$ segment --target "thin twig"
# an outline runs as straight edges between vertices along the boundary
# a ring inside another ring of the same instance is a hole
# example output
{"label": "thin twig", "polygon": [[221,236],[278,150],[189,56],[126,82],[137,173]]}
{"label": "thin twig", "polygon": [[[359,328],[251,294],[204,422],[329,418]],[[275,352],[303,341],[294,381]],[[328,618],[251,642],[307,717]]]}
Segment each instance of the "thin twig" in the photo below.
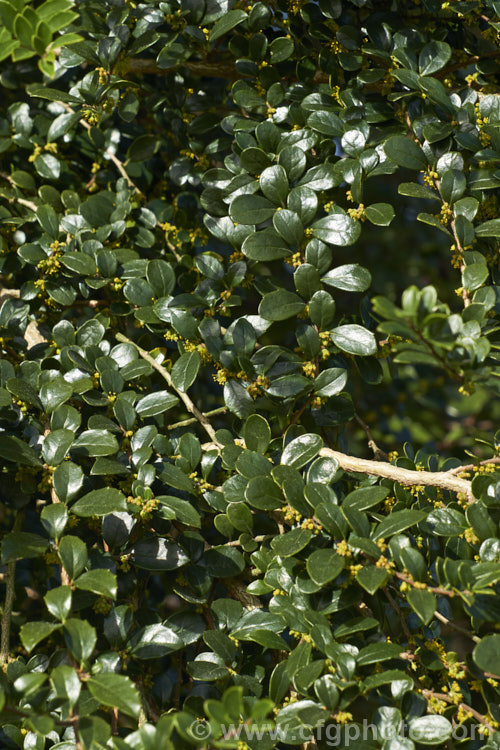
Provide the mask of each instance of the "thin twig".
{"label": "thin twig", "polygon": [[357,458],[329,448],[321,448],[319,455],[325,457],[332,457],[337,460],[341,468],[346,471],[366,474],[386,478],[405,486],[431,486],[463,494],[472,502],[474,498],[470,482],[457,476],[450,472],[434,472],[410,470],[399,467],[386,462]]}
{"label": "thin twig", "polygon": [[[65,586],[71,586],[72,581],[69,575],[62,562],[60,564],[60,570],[61,584]],[[54,487],[52,482],[50,486],[50,490],[51,502],[54,504],[60,504],[61,502]],[[44,438],[50,433],[50,428],[48,424],[49,423],[45,423]]]}
{"label": "thin twig", "polygon": [[[144,197],[143,193],[134,183],[126,171],[123,162],[110,151],[106,150],[104,153],[116,167],[131,189],[132,188],[139,197]],[[66,102],[58,101],[57,103],[64,107],[68,113],[75,114],[75,110],[68,104]],[[91,126],[86,120],[80,118],[79,122],[86,130],[90,130]]]}
{"label": "thin twig", "polygon": [[[0,666],[7,664],[10,656],[10,633],[12,613],[15,591],[15,583],[16,561],[8,562],[6,580],[6,589],[2,620],[2,627],[0,643]],[[24,518],[24,511],[17,511],[12,531],[16,532],[21,529]]]}
{"label": "thin twig", "polygon": [[[438,586],[425,585],[425,589],[437,595],[446,596],[452,598],[456,596],[473,596],[473,592],[466,589],[459,591],[448,589]],[[392,574],[400,580],[414,588],[420,588],[420,582],[414,580],[409,576],[396,570],[391,570]]]}
{"label": "thin twig", "polygon": [[500,464],[500,456],[496,456],[489,459],[485,459],[480,461],[476,464],[469,464],[461,466],[456,467],[447,471],[452,474],[460,474],[463,472],[468,472],[473,470],[482,465],[495,464]]}
{"label": "thin twig", "polygon": [[[173,430],[182,427],[189,426],[197,421],[196,416],[167,426],[167,430]],[[219,407],[210,411],[204,412],[204,417],[208,418],[226,413],[227,411],[227,407]]]}
{"label": "thin twig", "polygon": [[[266,540],[271,535],[258,535],[254,537],[253,536],[253,541],[257,543],[260,543]],[[224,546],[242,546],[242,542],[238,539],[239,540],[233,540],[226,542]]]}
{"label": "thin twig", "polygon": [[121,333],[116,333],[116,340],[133,345],[137,350],[141,357],[150,364],[153,368],[157,370],[170,387],[176,392],[188,410],[202,426],[210,437],[212,442],[218,447],[222,447],[217,441],[215,437],[215,431],[207,418],[196,406],[188,395],[174,386],[171,376],[168,370],[155,360],[152,356],[133,341]]}
{"label": "thin twig", "polygon": [[[9,202],[15,202],[30,209],[32,211],[36,213],[38,209],[37,204],[27,199],[16,196],[10,198],[6,197]],[[14,182],[11,176],[7,174],[2,172],[0,176],[7,181],[11,185],[15,188],[17,187]]]}
{"label": "thin twig", "polygon": [[372,435],[370,428],[358,414],[355,414],[355,418],[358,423],[364,431],[367,437],[368,441],[368,446],[372,451],[376,459],[380,460],[388,458],[388,454],[379,448]]}
{"label": "thin twig", "polygon": [[451,629],[452,629],[458,632],[477,643],[479,643],[481,639],[473,633],[467,629],[463,628],[454,622],[450,620],[437,611],[434,612],[434,617]]}
{"label": "thin twig", "polygon": [[[481,713],[472,707],[462,702],[461,702],[457,704],[456,703],[457,709],[461,708],[465,711],[468,712],[482,724],[492,733],[495,731],[493,727]],[[448,693],[440,693],[425,689],[426,690],[422,690],[422,695],[426,698],[434,698],[450,704],[454,704],[453,698]]]}

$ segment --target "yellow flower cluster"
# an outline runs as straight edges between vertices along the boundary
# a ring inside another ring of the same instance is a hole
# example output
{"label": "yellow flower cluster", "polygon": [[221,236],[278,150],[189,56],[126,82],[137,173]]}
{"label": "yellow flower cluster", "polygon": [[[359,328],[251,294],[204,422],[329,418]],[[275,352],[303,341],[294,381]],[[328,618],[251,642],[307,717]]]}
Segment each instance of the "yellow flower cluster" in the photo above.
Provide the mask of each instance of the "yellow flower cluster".
{"label": "yellow flower cluster", "polygon": [[16,405],[19,406],[20,410],[24,415],[28,412],[28,408],[29,408],[27,403],[19,399],[17,400],[16,401]]}
{"label": "yellow flower cluster", "polygon": [[285,263],[291,267],[293,268],[297,268],[302,265],[303,261],[301,252],[296,252],[290,256],[285,259]]}
{"label": "yellow flower cluster", "polygon": [[36,488],[42,493],[49,491],[52,485],[53,477],[52,479],[53,467],[48,467],[43,469],[41,479]]}
{"label": "yellow flower cluster", "polygon": [[472,527],[470,527],[466,529],[465,530],[461,536],[470,544],[478,544],[480,541],[479,537],[476,534]]}
{"label": "yellow flower cluster", "polygon": [[395,567],[395,563],[383,555],[381,555],[375,564],[377,568],[382,568],[388,571]]}
{"label": "yellow flower cluster", "polygon": [[442,700],[434,696],[430,696],[427,700],[428,705],[432,712],[432,713],[440,715],[443,714],[448,704]]}
{"label": "yellow flower cluster", "polygon": [[138,496],[140,497],[127,496],[127,502],[134,505],[138,507],[138,514],[142,520],[149,520],[152,518],[154,511],[158,508],[159,504],[159,500],[153,497],[148,499]]}
{"label": "yellow flower cluster", "polygon": [[316,364],[312,361],[308,361],[303,364],[302,368],[304,373],[307,377],[313,377],[316,373]]}
{"label": "yellow flower cluster", "polygon": [[221,368],[217,370],[217,371],[213,376],[213,378],[215,382],[221,384],[219,385],[224,385],[232,374],[227,370],[225,368]]}
{"label": "yellow flower cluster", "polygon": [[317,396],[312,399],[311,404],[311,408],[316,410],[321,408],[323,404],[325,404],[328,398],[324,397]]}
{"label": "yellow flower cluster", "polygon": [[335,715],[335,717],[336,721],[340,724],[346,724],[351,721],[352,721],[353,717],[352,713],[344,711],[338,711]]}
{"label": "yellow flower cluster", "polygon": [[423,182],[425,186],[433,188],[436,186],[434,182],[439,176],[437,172],[432,170],[428,170],[420,172],[423,174]]}
{"label": "yellow flower cluster", "polygon": [[450,222],[453,217],[453,212],[450,206],[447,202],[443,202],[440,213],[435,216],[440,222],[441,224],[446,225]]}
{"label": "yellow flower cluster", "polygon": [[312,519],[306,519],[302,522],[301,527],[305,529],[310,530],[316,535],[318,535],[321,531],[323,527],[319,524],[318,524]]}
{"label": "yellow flower cluster", "polygon": [[211,357],[205,344],[206,343],[197,343],[187,339],[184,340],[184,348],[185,352],[189,352],[196,351],[199,353],[201,360],[203,364],[207,364],[211,361]]}
{"label": "yellow flower cluster", "polygon": [[457,705],[463,701],[463,695],[457,682],[454,680],[449,688],[446,685],[442,687],[442,693],[448,693],[452,702]]}
{"label": "yellow flower cluster", "polygon": [[298,523],[302,520],[302,516],[300,512],[288,504],[283,506],[280,510],[284,515],[284,520],[290,522],[294,523]]}
{"label": "yellow flower cluster", "polygon": [[349,545],[346,540],[341,540],[337,545],[336,550],[337,554],[341,556],[349,557],[352,555],[352,551]]}
{"label": "yellow flower cluster", "polygon": [[389,513],[394,505],[396,504],[396,498],[392,496],[388,496],[384,501],[383,504],[383,508],[386,513]]}
{"label": "yellow flower cluster", "polygon": [[366,213],[365,209],[364,204],[360,203],[358,208],[349,208],[347,211],[350,217],[356,221],[361,221],[361,222],[365,221],[366,217]]}
{"label": "yellow flower cluster", "polygon": [[43,147],[36,143],[34,143],[34,149],[32,154],[28,158],[28,162],[34,162],[37,157],[42,154],[43,150],[53,154],[57,153],[57,143],[53,143],[49,142],[43,146]]}
{"label": "yellow flower cluster", "polygon": [[247,386],[247,391],[254,399],[258,397],[266,389],[270,386],[270,380],[266,376],[258,375],[255,381]]}
{"label": "yellow flower cluster", "polygon": [[202,478],[198,476],[197,472],[192,472],[188,477],[193,481],[197,488],[198,492],[204,492],[213,489],[213,485],[208,482]]}
{"label": "yellow flower cluster", "polygon": [[463,262],[463,257],[461,252],[453,242],[450,247],[450,250],[452,254],[451,262],[451,266],[456,269],[460,268]]}
{"label": "yellow flower cluster", "polygon": [[96,125],[99,121],[99,114],[95,109],[87,108],[81,111],[82,118],[90,125]]}
{"label": "yellow flower cluster", "polygon": [[295,15],[299,13],[304,3],[304,0],[290,0],[287,4],[287,8],[289,13]]}

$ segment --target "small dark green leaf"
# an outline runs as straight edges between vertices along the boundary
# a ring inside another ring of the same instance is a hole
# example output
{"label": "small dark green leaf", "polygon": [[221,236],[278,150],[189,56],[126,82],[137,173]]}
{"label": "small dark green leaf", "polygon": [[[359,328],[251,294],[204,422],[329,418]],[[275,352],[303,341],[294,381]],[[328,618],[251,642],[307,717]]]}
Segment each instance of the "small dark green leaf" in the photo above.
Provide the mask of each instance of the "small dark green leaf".
{"label": "small dark green leaf", "polygon": [[316,222],[312,225],[313,235],[319,239],[330,244],[338,246],[345,246],[353,244],[358,238],[361,232],[361,228],[360,223],[354,220],[346,214],[332,214]]}
{"label": "small dark green leaf", "polygon": [[407,592],[407,601],[425,625],[429,624],[433,617],[436,609],[436,595],[429,590],[412,588]]}
{"label": "small dark green leaf", "polygon": [[387,156],[398,165],[413,170],[419,170],[426,169],[427,165],[427,160],[420,146],[409,138],[402,136],[393,136],[387,140],[384,146],[384,150]]}
{"label": "small dark green leaf", "polygon": [[297,528],[282,535],[275,536],[271,542],[271,546],[275,553],[282,557],[291,557],[307,546],[312,536],[312,532],[309,529]]}
{"label": "small dark green leaf", "polygon": [[92,491],[88,493],[75,503],[71,508],[72,513],[82,517],[97,516],[103,516],[113,512],[126,511],[127,506],[125,497],[121,491],[112,487],[107,487],[102,489]]}
{"label": "small dark green leaf", "polygon": [[184,353],[175,363],[172,369],[171,376],[174,387],[183,392],[187,391],[189,387],[193,384],[197,376],[201,363],[201,356],[195,349],[194,351]]}
{"label": "small dark green leaf", "polygon": [[110,598],[115,599],[117,592],[117,587],[116,576],[107,569],[94,569],[80,575],[74,582],[76,588],[88,591]]}
{"label": "small dark green leaf", "polygon": [[492,673],[496,675],[500,675],[500,634],[485,635],[475,647],[473,653],[473,657],[474,661],[479,668],[486,672]]}
{"label": "small dark green leaf", "polygon": [[275,211],[275,205],[266,198],[257,195],[245,194],[236,197],[231,204],[230,209],[230,216],[233,221],[239,224],[244,224],[257,225],[271,218]]}
{"label": "small dark green leaf", "polygon": [[94,627],[89,624],[86,620],[74,619],[69,619],[64,625],[64,635],[67,647],[78,662],[83,663],[90,657],[94,649],[97,639],[97,635]]}
{"label": "small dark green leaf", "polygon": [[359,356],[365,356],[374,355],[377,350],[377,345],[375,337],[373,333],[367,329],[357,324],[347,324],[339,326],[331,331],[331,337],[333,342],[338,348],[347,353]]}
{"label": "small dark green leaf", "polygon": [[356,575],[356,581],[371,595],[375,594],[376,591],[387,582],[389,575],[388,571],[383,568],[378,568],[374,565],[365,565]]}
{"label": "small dark green leaf", "polygon": [[31,621],[33,622],[28,622],[21,626],[20,633],[21,642],[28,653],[31,652],[36,645],[61,627],[61,625],[56,623],[51,623],[40,621]]}
{"label": "small dark green leaf", "polygon": [[276,321],[284,320],[295,316],[304,309],[305,305],[304,301],[297,295],[284,289],[280,289],[265,295],[259,306],[259,314],[267,320]]}
{"label": "small dark green leaf", "polygon": [[323,445],[323,440],[319,435],[313,434],[305,434],[294,439],[286,446],[282,454],[281,463],[291,466],[296,469],[300,468],[313,459],[317,454]]}
{"label": "small dark green leaf", "polygon": [[322,282],[330,286],[347,291],[358,292],[362,292],[367,290],[371,283],[371,274],[367,269],[357,264],[346,264],[338,267],[329,271],[326,275],[321,278]]}
{"label": "small dark green leaf", "polygon": [[101,704],[112,707],[129,716],[137,717],[141,709],[142,705],[138,690],[128,676],[113,674],[99,674],[90,677],[86,684],[92,696]]}
{"label": "small dark green leaf", "polygon": [[239,9],[228,11],[215,23],[210,32],[209,39],[210,42],[214,42],[235,27],[247,19],[248,15],[245,11]]}
{"label": "small dark green leaf", "polygon": [[35,454],[34,450],[21,440],[15,436],[0,434],[0,457],[8,460],[20,465],[39,467],[42,463]]}
{"label": "small dark green leaf", "polygon": [[338,576],[340,572],[344,569],[344,558],[340,556],[332,549],[320,549],[312,553],[307,560],[307,571],[312,580],[319,585],[323,586]]}
{"label": "small dark green leaf", "polygon": [[98,429],[91,429],[83,432],[73,443],[71,449],[73,452],[87,456],[104,456],[113,454],[118,451],[118,443],[114,435],[106,430]]}
{"label": "small dark green leaf", "polygon": [[151,417],[165,412],[174,407],[180,401],[177,397],[165,390],[161,390],[150,393],[140,399],[137,403],[135,407],[136,412],[143,418]]}
{"label": "small dark green leaf", "polygon": [[376,203],[367,206],[365,210],[366,216],[371,223],[378,226],[386,226],[390,225],[395,215],[394,207],[390,204],[386,203]]}
{"label": "small dark green leaf", "polygon": [[67,534],[61,540],[58,547],[58,554],[63,566],[72,580],[79,575],[84,569],[87,563],[88,558],[86,545],[82,540],[75,536]]}

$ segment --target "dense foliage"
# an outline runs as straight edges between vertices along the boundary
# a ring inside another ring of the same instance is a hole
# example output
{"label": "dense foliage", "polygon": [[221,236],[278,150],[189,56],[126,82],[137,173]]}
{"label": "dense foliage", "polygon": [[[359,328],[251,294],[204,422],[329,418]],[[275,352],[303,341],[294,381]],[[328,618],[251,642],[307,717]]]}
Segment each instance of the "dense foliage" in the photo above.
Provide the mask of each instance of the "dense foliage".
{"label": "dense foliage", "polygon": [[0,654],[0,743],[2,748],[131,749],[342,747],[405,750],[428,746],[500,749],[500,438],[494,438],[500,414],[500,222],[497,203],[500,185],[500,2],[493,0],[275,0],[251,4],[246,0],[0,0],[0,266],[3,282],[0,313],[0,407],[2,606]]}

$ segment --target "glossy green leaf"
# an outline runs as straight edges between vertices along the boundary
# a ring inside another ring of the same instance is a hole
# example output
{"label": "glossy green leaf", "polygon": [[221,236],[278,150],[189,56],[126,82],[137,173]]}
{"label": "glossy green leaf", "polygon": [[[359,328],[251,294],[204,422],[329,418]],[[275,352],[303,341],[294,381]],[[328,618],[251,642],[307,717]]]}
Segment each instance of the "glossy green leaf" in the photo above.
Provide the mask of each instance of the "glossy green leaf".
{"label": "glossy green leaf", "polygon": [[259,306],[259,314],[266,319],[272,321],[279,321],[284,320],[296,315],[303,310],[305,303],[296,294],[282,289],[268,293],[262,300]]}
{"label": "glossy green leaf", "polygon": [[121,491],[114,488],[108,487],[98,490],[94,490],[88,493],[74,503],[71,507],[71,512],[82,517],[95,516],[103,516],[114,512],[125,511],[127,508],[125,497]]}
{"label": "glossy green leaf", "polygon": [[347,324],[339,326],[331,331],[331,337],[333,342],[338,348],[347,353],[359,356],[367,356],[375,354],[377,350],[377,346],[375,337],[373,333],[360,325],[354,324]]}
{"label": "glossy green leaf", "polygon": [[349,264],[339,266],[333,269],[320,279],[322,282],[328,285],[345,291],[360,292],[366,291],[371,283],[371,275],[367,269],[357,264]]}
{"label": "glossy green leaf", "polygon": [[115,708],[129,716],[137,717],[140,711],[142,706],[139,692],[129,677],[115,674],[98,674],[90,678],[87,683],[91,695],[101,704]]}
{"label": "glossy green leaf", "polygon": [[323,445],[323,441],[320,436],[313,434],[306,434],[292,440],[284,449],[281,459],[281,463],[291,466],[297,469],[303,466],[316,456]]}
{"label": "glossy green leaf", "polygon": [[201,357],[197,350],[184,353],[175,363],[172,369],[171,376],[174,387],[184,393],[194,382],[197,376],[201,363]]}
{"label": "glossy green leaf", "polygon": [[174,407],[179,401],[177,397],[165,390],[163,390],[150,393],[140,399],[135,406],[136,412],[143,418],[155,416],[163,413]]}
{"label": "glossy green leaf", "polygon": [[384,151],[389,158],[399,166],[414,170],[419,170],[426,169],[427,165],[427,160],[422,150],[418,144],[408,138],[401,136],[394,136],[386,141],[384,145]]}
{"label": "glossy green leaf", "polygon": [[324,585],[337,577],[344,567],[344,559],[333,550],[329,549],[320,549],[312,553],[307,560],[307,571],[310,577],[319,585]]}
{"label": "glossy green leaf", "polygon": [[428,625],[433,618],[436,607],[436,598],[435,594],[428,590],[411,588],[407,594],[407,601],[420,618],[424,624]]}

